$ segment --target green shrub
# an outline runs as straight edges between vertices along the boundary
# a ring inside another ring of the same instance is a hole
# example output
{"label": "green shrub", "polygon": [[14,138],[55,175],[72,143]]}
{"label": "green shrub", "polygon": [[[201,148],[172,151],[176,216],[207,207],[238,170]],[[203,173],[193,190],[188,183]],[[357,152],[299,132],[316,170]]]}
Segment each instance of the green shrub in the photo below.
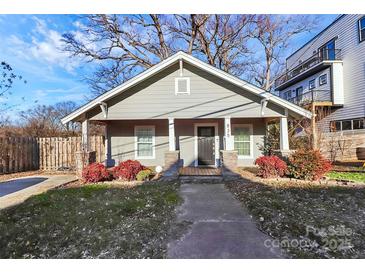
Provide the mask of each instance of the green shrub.
{"label": "green shrub", "polygon": [[301,149],[303,150],[298,150],[292,154],[289,158],[289,163],[288,167],[289,173],[292,177],[299,179],[312,180],[317,180],[323,177],[325,173],[331,170],[332,166],[330,162],[317,150],[307,150]]}
{"label": "green shrub", "polygon": [[148,180],[150,176],[152,173],[153,172],[149,169],[146,169],[139,171],[137,175],[136,174],[136,179],[139,181],[143,181]]}

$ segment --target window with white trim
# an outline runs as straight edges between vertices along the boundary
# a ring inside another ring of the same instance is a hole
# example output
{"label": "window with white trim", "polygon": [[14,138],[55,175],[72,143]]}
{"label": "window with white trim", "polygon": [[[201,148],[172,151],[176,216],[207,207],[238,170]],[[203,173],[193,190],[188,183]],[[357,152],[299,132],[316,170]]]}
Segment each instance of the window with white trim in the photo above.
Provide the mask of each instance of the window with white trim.
{"label": "window with white trim", "polygon": [[361,129],[365,129],[365,118],[354,118],[356,119],[339,120],[330,122],[330,131],[334,132],[338,131],[355,130]]}
{"label": "window with white trim", "polygon": [[358,22],[359,38],[359,40],[360,42],[365,41],[365,16],[361,18]]}
{"label": "window with white trim", "polygon": [[319,86],[321,86],[327,84],[327,74],[322,74],[324,75],[319,76]]}
{"label": "window with white trim", "polygon": [[154,126],[136,126],[135,129],[135,154],[136,159],[153,159],[155,156],[155,130]]}
{"label": "window with white trim", "polygon": [[175,94],[190,94],[190,78],[188,77],[177,77],[179,78],[175,78]]}
{"label": "window with white trim", "polygon": [[234,151],[235,149],[238,153],[238,158],[252,157],[252,146],[253,142],[252,135],[252,125],[232,125],[232,129],[233,133],[232,134],[234,137]]}
{"label": "window with white trim", "polygon": [[315,79],[313,79],[309,81],[309,90],[313,90],[315,87]]}

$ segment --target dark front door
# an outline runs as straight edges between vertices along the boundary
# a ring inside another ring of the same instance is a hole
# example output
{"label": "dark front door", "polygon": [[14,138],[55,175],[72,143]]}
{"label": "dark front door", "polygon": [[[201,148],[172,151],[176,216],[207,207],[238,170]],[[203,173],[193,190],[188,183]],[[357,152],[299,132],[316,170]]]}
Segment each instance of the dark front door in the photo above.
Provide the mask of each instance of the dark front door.
{"label": "dark front door", "polygon": [[198,165],[215,165],[215,127],[213,126],[200,126],[202,127],[198,127]]}

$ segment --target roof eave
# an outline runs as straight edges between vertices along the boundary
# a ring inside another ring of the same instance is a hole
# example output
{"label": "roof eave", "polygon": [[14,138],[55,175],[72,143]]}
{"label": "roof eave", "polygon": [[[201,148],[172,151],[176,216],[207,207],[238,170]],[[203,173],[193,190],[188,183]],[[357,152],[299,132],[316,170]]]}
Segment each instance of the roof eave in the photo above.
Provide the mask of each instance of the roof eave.
{"label": "roof eave", "polygon": [[240,87],[245,89],[263,98],[269,98],[271,102],[288,109],[305,117],[311,118],[312,114],[308,111],[300,107],[274,95],[264,90],[238,78],[223,71],[183,52],[179,50],[179,52],[129,80],[117,87],[107,92],[91,101],[68,115],[61,119],[61,123],[65,124],[77,118],[87,111],[107,100],[117,95],[124,90],[129,88],[137,84],[147,78],[157,73],[161,70],[171,65],[181,58],[187,62],[203,69]]}

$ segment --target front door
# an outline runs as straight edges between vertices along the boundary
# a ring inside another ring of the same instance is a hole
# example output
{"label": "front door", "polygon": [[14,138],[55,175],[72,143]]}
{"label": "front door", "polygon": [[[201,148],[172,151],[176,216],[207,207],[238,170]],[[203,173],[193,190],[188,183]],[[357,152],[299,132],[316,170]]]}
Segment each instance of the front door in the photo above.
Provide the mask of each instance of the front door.
{"label": "front door", "polygon": [[215,127],[213,126],[199,126],[198,129],[198,137],[197,135],[198,141],[198,165],[215,165]]}

